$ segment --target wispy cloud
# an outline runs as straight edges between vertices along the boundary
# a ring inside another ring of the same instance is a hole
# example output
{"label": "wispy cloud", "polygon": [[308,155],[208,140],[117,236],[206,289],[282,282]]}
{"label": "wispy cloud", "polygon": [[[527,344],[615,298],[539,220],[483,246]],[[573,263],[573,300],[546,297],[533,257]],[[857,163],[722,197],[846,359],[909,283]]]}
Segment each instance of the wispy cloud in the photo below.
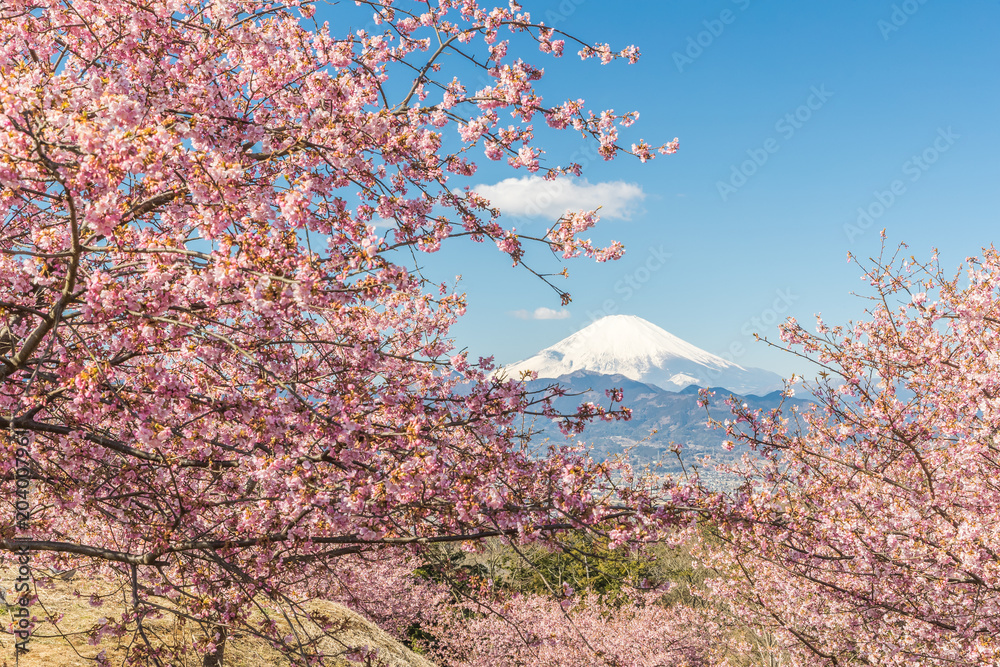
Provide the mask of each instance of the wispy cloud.
{"label": "wispy cloud", "polygon": [[510,314],[517,318],[522,319],[546,320],[561,319],[565,319],[570,317],[570,312],[565,308],[558,310],[545,307],[540,307],[532,311],[524,310],[524,309],[513,311]]}
{"label": "wispy cloud", "polygon": [[601,217],[608,219],[629,219],[646,195],[638,184],[619,181],[596,183],[592,184],[586,179],[577,179],[561,176],[549,182],[539,176],[527,176],[520,178],[509,178],[492,185],[486,184],[475,185],[472,189],[491,201],[492,205],[508,215],[557,219],[568,210],[589,210],[601,207]]}

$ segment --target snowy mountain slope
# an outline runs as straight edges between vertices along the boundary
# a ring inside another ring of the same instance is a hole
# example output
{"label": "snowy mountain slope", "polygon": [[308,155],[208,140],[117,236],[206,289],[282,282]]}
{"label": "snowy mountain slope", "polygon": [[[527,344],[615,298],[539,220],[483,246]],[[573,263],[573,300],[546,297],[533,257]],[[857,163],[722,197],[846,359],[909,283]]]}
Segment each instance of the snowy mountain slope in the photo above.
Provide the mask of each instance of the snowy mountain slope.
{"label": "snowy mountain slope", "polygon": [[742,395],[751,394],[762,396],[783,387],[781,376],[763,369],[746,368],[705,351],[636,316],[615,315],[605,317],[527,359],[503,368],[507,376],[516,377],[524,370],[535,370],[540,378],[557,378],[579,371],[585,371],[606,375],[620,375],[633,380],[672,391],[679,391],[691,385],[721,387]]}

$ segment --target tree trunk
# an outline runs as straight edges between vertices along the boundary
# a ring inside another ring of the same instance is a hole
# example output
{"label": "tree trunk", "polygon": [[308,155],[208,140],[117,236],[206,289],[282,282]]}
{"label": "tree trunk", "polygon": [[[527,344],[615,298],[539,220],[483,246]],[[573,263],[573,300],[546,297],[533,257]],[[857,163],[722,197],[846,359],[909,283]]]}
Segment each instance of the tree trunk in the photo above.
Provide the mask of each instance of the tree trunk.
{"label": "tree trunk", "polygon": [[223,626],[215,626],[215,641],[216,647],[214,651],[205,655],[203,659],[203,667],[223,667],[223,660],[227,636],[226,628]]}

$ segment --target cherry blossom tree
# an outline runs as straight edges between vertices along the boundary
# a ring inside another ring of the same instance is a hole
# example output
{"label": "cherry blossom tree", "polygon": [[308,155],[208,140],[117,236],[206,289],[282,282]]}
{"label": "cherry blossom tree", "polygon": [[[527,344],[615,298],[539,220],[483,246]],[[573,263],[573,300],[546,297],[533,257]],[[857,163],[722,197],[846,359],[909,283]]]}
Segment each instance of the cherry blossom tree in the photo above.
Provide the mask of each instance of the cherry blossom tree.
{"label": "cherry blossom tree", "polygon": [[782,328],[782,339],[797,352],[820,363],[825,379],[817,389],[815,411],[754,413],[736,401],[728,435],[757,453],[743,459],[744,486],[734,494],[718,496],[712,509],[725,549],[706,545],[705,557],[721,575],[714,582],[718,597],[749,623],[779,636],[800,665],[985,665],[1000,662],[1000,486],[1000,449],[996,438],[1000,423],[1000,257],[992,246],[955,276],[945,275],[936,257],[926,263],[885,252],[864,272],[873,294],[865,320],[833,328],[819,319],[814,333],[790,319]]}
{"label": "cherry blossom tree", "polygon": [[[572,434],[588,420],[628,417],[616,406],[583,405],[576,415],[555,415],[546,392],[529,395],[518,381],[493,379],[491,362],[456,353],[447,332],[466,305],[453,286],[432,284],[419,273],[420,260],[447,242],[490,242],[524,268],[529,247],[605,261],[622,255],[620,243],[602,247],[581,236],[598,221],[595,211],[570,212],[544,233],[530,237],[506,228],[487,200],[457,184],[475,173],[477,155],[549,177],[580,172],[580,164],[549,164],[534,134],[568,129],[594,141],[605,160],[627,152],[645,161],[678,145],[618,144],[618,130],[636,120],[636,113],[590,112],[579,99],[547,103],[538,87],[544,71],[513,55],[530,47],[555,58],[568,48],[584,59],[635,61],[639,51],[587,44],[532,20],[515,2],[493,10],[469,1],[359,2],[374,19],[371,29],[337,32],[306,2],[143,0],[5,0],[0,15],[0,425],[11,432],[0,465],[5,481],[14,482],[18,441],[27,443],[30,517],[23,529],[4,528],[0,549],[32,553],[34,566],[81,567],[121,584],[130,605],[126,616],[95,627],[94,636],[134,635],[127,658],[132,663],[167,664],[169,650],[150,638],[144,621],[160,613],[203,624],[205,665],[221,665],[227,635],[237,631],[265,639],[300,663],[329,660],[321,641],[324,620],[307,610],[305,600],[330,593],[332,564],[345,555],[502,536],[533,540],[563,529],[593,527],[619,541],[648,530],[657,497],[571,447],[532,453],[521,425],[526,417],[560,418]],[[475,90],[461,81],[485,81]]]}
{"label": "cherry blossom tree", "polygon": [[431,629],[435,637],[432,654],[443,665],[460,665],[467,667],[534,665],[541,667],[589,667],[594,665],[704,667],[721,664],[730,645],[718,640],[731,633],[719,623],[713,611],[684,605],[666,606],[656,603],[661,592],[635,592],[631,603],[613,607],[592,598],[574,596],[572,591],[563,601],[531,594],[500,598],[492,605],[485,604],[489,598],[448,609],[452,614],[440,614]]}

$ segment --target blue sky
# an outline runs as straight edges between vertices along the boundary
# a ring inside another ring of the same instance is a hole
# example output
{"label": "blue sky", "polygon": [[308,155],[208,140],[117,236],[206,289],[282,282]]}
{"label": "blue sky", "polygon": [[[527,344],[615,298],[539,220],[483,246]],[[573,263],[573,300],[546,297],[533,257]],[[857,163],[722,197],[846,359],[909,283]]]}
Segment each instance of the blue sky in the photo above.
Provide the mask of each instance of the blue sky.
{"label": "blue sky", "polygon": [[[892,245],[906,241],[910,253],[926,258],[935,246],[949,269],[995,240],[1000,174],[1000,4],[995,0],[943,1],[819,0],[808,2],[741,0],[630,2],[523,0],[532,16],[588,40],[638,45],[644,55],[637,65],[582,63],[530,54],[528,60],[547,68],[543,89],[554,103],[567,96],[583,97],[591,107],[640,111],[640,121],[622,134],[623,144],[644,138],[655,145],[679,136],[682,150],[644,165],[635,160],[587,161],[582,187],[571,198],[602,192],[612,213],[594,238],[623,240],[629,252],[623,260],[602,265],[583,259],[568,262],[569,278],[559,283],[574,296],[565,316],[555,294],[523,271],[514,270],[494,248],[456,247],[426,261],[435,278],[461,273],[470,309],[452,333],[475,355],[495,354],[501,363],[521,359],[577,330],[603,312],[636,314],[713,353],[734,353],[737,363],[789,373],[807,369],[790,356],[753,342],[753,331],[774,336],[776,322],[790,314],[809,324],[819,311],[830,324],[861,316],[865,303],[850,293],[866,289],[857,266],[845,262],[849,251],[864,258],[878,253],[883,226]],[[563,163],[586,147],[569,133],[548,144],[552,161]],[[486,164],[473,181],[484,186],[526,175]],[[540,232],[552,218],[519,216],[507,216],[524,232]],[[541,267],[558,270],[561,265],[536,252]],[[873,216],[867,229],[858,224],[859,207]],[[564,315],[562,319],[530,319],[536,313]]]}

